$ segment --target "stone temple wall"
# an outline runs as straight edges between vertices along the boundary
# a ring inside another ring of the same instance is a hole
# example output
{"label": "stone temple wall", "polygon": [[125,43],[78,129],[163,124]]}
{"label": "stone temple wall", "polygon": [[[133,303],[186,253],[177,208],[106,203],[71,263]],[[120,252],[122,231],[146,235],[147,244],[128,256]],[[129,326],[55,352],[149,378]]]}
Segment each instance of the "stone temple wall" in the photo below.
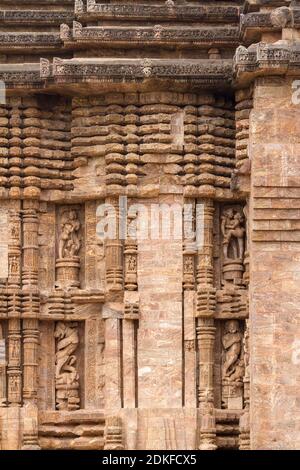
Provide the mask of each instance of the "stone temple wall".
{"label": "stone temple wall", "polygon": [[215,450],[296,449],[300,448],[299,363],[300,334],[299,323],[299,210],[300,2],[271,0],[187,1],[14,0],[0,2],[0,449],[164,449]]}

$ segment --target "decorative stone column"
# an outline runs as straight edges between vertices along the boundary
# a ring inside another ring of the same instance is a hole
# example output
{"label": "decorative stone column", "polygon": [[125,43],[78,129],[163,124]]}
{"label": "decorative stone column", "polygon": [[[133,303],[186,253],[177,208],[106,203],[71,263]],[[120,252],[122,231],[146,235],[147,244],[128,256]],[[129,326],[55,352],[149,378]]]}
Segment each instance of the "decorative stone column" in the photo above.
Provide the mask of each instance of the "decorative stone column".
{"label": "decorative stone column", "polygon": [[[125,241],[124,251],[125,269],[125,289],[129,291],[133,291],[137,290],[137,240],[128,234],[128,235]],[[128,215],[128,222],[130,228],[132,224],[136,224],[136,214],[131,214],[133,215]]]}
{"label": "decorative stone column", "polygon": [[123,289],[123,244],[121,239],[120,241],[120,229],[119,224],[120,216],[119,199],[112,197],[106,199],[106,204],[109,204],[111,206],[111,210],[109,210],[107,215],[108,219],[112,219],[111,222],[111,226],[115,226],[115,233],[113,234],[113,238],[106,240],[105,250],[106,254],[106,279],[108,290],[113,291],[119,291]]}
{"label": "decorative stone column", "polygon": [[215,295],[216,291],[213,285],[213,223],[214,205],[212,200],[204,199],[198,202],[196,221],[197,225],[198,258],[197,273],[197,308],[196,312],[197,322],[197,339],[199,358],[199,374],[198,397],[200,412],[200,423],[199,450],[214,450],[217,448],[216,443],[216,431],[214,405],[214,394],[213,377],[214,355],[215,328],[214,324],[215,300]]}
{"label": "decorative stone column", "polygon": [[196,377],[196,337],[194,311],[194,306],[196,287],[196,279],[195,260],[197,253],[195,234],[196,217],[195,216],[195,199],[189,198],[185,198],[184,202],[183,223],[184,230],[183,237],[183,283],[184,319],[183,317],[184,343],[184,406],[194,408],[197,406]]}
{"label": "decorative stone column", "polygon": [[9,272],[7,294],[8,292],[8,314],[9,318],[8,323],[8,355],[7,378],[8,384],[7,388],[8,398],[8,403],[9,407],[17,407],[21,406],[22,400],[22,394],[21,385],[22,381],[21,358],[21,268],[21,215],[19,210],[10,211],[9,220],[10,233],[9,246]]}
{"label": "decorative stone column", "polygon": [[19,318],[10,318],[8,324],[8,366],[7,370],[8,380],[8,400],[9,406],[14,407],[20,407],[22,402],[21,378],[22,374],[21,369],[21,326]]}
{"label": "decorative stone column", "polygon": [[23,438],[23,449],[34,449],[38,448],[38,432],[37,428],[38,412],[37,406],[38,368],[39,323],[38,321],[39,309],[38,270],[38,260],[39,252],[38,248],[39,206],[39,201],[35,200],[25,200],[23,208],[23,258],[22,273],[23,293],[22,306],[23,328],[23,397],[25,405],[29,415],[24,421]]}

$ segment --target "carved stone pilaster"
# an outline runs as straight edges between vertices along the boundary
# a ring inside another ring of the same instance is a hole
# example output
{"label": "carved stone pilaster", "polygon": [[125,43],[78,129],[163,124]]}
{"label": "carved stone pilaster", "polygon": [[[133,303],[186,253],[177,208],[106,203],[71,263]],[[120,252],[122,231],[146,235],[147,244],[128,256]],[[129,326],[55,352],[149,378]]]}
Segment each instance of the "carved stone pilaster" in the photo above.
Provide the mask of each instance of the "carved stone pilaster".
{"label": "carved stone pilaster", "polygon": [[197,328],[197,340],[199,356],[199,372],[198,399],[200,410],[200,424],[199,449],[204,450],[216,450],[216,432],[214,406],[214,387],[213,378],[214,356],[215,328],[214,324],[215,302],[215,289],[213,283],[213,220],[214,208],[213,201],[209,200],[203,200],[198,202],[197,209],[197,232],[198,254],[197,277],[197,305],[196,316],[198,317]]}
{"label": "carved stone pilaster", "polygon": [[[125,267],[125,289],[132,291],[137,290],[138,286],[137,285],[137,242],[136,237],[132,237],[130,232],[125,241],[124,251]],[[128,224],[131,230],[133,228],[133,224],[136,224],[136,215],[128,215]],[[136,235],[136,230],[134,231]]]}
{"label": "carved stone pilaster", "polygon": [[196,249],[195,230],[195,208],[192,200],[187,199],[185,202],[183,217],[184,236],[183,245],[183,286],[184,290],[195,290],[195,257],[197,253]]}
{"label": "carved stone pilaster", "polygon": [[198,202],[197,209],[197,235],[198,253],[197,276],[197,304],[196,317],[213,317],[215,310],[215,296],[216,290],[213,284],[213,218],[214,210],[213,201],[209,200],[203,200]]}
{"label": "carved stone pilaster", "polygon": [[199,386],[198,395],[200,411],[200,425],[199,448],[201,450],[214,450],[217,448],[216,443],[216,431],[214,409],[214,389],[213,378],[214,356],[214,349],[215,333],[214,320],[211,318],[200,318],[197,329],[197,337],[199,352]]}
{"label": "carved stone pilaster", "polygon": [[19,318],[13,318],[8,321],[8,366],[7,370],[8,380],[8,400],[9,406],[21,406],[22,400],[22,382],[21,359],[21,324]]}
{"label": "carved stone pilaster", "polygon": [[20,212],[15,211],[10,214],[9,220],[10,224],[10,229],[9,252],[9,266],[8,285],[13,288],[19,288],[21,279],[21,223]]}
{"label": "carved stone pilaster", "polygon": [[109,204],[110,208],[107,215],[108,219],[112,219],[111,226],[115,226],[115,232],[111,238],[106,239],[105,245],[106,261],[106,281],[108,290],[113,291],[119,291],[123,289],[123,243],[120,239],[120,226],[119,228],[120,213],[119,202],[117,198],[109,198],[106,200],[106,204]]}
{"label": "carved stone pilaster", "polygon": [[38,215],[39,201],[24,201],[23,214],[23,253],[22,276],[22,284],[25,289],[27,285],[31,288],[38,285],[38,223],[39,225]]}
{"label": "carved stone pilaster", "polygon": [[32,406],[36,404],[38,377],[37,379],[39,332],[39,325],[38,318],[40,307],[40,301],[38,287],[38,258],[39,254],[38,249],[39,209],[39,202],[34,200],[25,200],[23,208],[23,248],[24,252],[22,270],[22,280],[23,284],[22,299],[23,339],[23,398],[26,403],[31,402]]}
{"label": "carved stone pilaster", "polygon": [[214,316],[216,301],[215,299],[216,291],[213,284],[213,219],[214,209],[213,202],[209,200],[205,200],[198,203],[197,212],[197,232],[198,254],[197,277],[197,300],[196,317],[206,317],[210,318]]}
{"label": "carved stone pilaster", "polygon": [[38,353],[39,337],[38,320],[33,318],[29,319],[23,319],[23,367],[24,372],[23,395],[24,401],[31,400],[35,403],[37,396],[38,380],[37,376],[38,368]]}

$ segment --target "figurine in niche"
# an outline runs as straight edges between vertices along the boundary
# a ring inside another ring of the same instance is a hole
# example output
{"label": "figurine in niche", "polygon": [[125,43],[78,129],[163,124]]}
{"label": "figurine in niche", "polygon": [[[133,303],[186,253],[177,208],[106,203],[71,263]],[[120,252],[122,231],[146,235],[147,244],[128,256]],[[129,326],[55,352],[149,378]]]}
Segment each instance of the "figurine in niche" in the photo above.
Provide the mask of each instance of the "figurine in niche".
{"label": "figurine in niche", "polygon": [[127,270],[131,272],[135,272],[137,268],[136,257],[132,256],[130,256],[129,258],[128,256],[127,266]]}
{"label": "figurine in niche", "polygon": [[55,373],[56,385],[56,408],[60,410],[75,410],[79,408],[80,399],[78,391],[79,389],[79,375],[76,368],[76,363],[77,359],[75,353],[79,343],[78,326],[77,322],[64,323],[60,321],[56,325],[54,335],[57,341],[56,344],[56,369]]}
{"label": "figurine in niche", "polygon": [[243,335],[240,330],[239,322],[236,320],[230,320],[225,323],[225,329],[224,334],[222,340],[223,347],[225,351],[225,361],[223,365],[223,378],[231,382],[242,379],[244,374],[244,361],[242,355],[242,347]]}
{"label": "figurine in niche", "polygon": [[230,208],[223,212],[221,220],[221,229],[223,237],[223,244],[224,258],[227,259],[242,260],[244,255],[244,245],[245,229],[243,225],[244,223],[244,217],[240,212]]}
{"label": "figurine in niche", "polygon": [[59,239],[59,259],[68,258],[73,258],[77,256],[79,252],[81,245],[79,234],[80,227],[81,225],[76,211],[72,209],[67,211],[62,214],[61,227],[61,231]]}
{"label": "figurine in niche", "polygon": [[68,325],[68,324],[62,322],[58,322],[55,331],[54,335],[57,340],[56,353],[56,378],[58,382],[71,382],[78,379],[78,375],[74,366],[76,362],[76,356],[72,354],[76,351],[79,342],[79,338],[77,328],[77,323],[73,322]]}
{"label": "figurine in niche", "polygon": [[19,270],[19,265],[18,258],[15,256],[13,256],[10,261],[10,267],[9,269],[10,275],[18,274]]}
{"label": "figurine in niche", "polygon": [[245,371],[245,367],[242,344],[243,340],[243,335],[241,331],[239,321],[235,320],[228,320],[225,324],[223,337],[222,338],[222,342],[225,358],[222,369],[222,407],[230,409],[243,409],[243,380]]}

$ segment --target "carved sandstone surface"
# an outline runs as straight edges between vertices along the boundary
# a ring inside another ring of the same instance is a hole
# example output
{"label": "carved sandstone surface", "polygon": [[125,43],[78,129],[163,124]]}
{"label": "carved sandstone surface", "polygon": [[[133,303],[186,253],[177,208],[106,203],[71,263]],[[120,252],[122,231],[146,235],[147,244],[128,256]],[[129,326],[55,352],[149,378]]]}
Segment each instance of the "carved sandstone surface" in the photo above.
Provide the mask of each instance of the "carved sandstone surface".
{"label": "carved sandstone surface", "polygon": [[299,415],[300,269],[299,87],[300,73],[300,6],[298,1],[270,0],[187,1],[173,0],[133,1],[67,0],[0,0],[0,449],[102,450],[143,449],[223,450],[228,449],[300,449]]}

